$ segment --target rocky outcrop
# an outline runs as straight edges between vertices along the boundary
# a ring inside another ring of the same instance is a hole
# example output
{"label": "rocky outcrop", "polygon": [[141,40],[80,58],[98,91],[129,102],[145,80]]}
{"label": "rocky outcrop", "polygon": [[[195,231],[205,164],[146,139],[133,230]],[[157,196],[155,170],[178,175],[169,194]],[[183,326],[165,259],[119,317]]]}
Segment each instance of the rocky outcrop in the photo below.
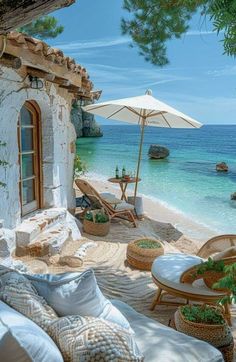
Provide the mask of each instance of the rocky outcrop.
{"label": "rocky outcrop", "polygon": [[101,137],[103,134],[100,128],[95,119],[94,115],[83,111],[81,107],[77,106],[73,106],[75,107],[72,107],[71,116],[71,120],[75,127],[77,138],[82,137]]}
{"label": "rocky outcrop", "polygon": [[231,194],[231,200],[232,200],[236,201],[236,192],[235,192]]}
{"label": "rocky outcrop", "polygon": [[228,166],[225,162],[221,162],[221,163],[216,164],[216,171],[219,172],[228,172]]}
{"label": "rocky outcrop", "polygon": [[163,159],[169,156],[169,151],[166,147],[158,145],[151,145],[148,152],[148,156],[153,159]]}

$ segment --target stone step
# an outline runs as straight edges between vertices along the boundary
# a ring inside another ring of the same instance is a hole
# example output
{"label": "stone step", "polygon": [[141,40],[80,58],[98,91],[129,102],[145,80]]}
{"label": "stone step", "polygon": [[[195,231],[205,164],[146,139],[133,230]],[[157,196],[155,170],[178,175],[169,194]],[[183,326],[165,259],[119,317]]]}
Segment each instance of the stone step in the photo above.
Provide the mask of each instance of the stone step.
{"label": "stone step", "polygon": [[35,239],[26,245],[21,245],[23,244],[16,241],[16,256],[20,257],[22,256],[29,255],[35,257],[46,256],[44,255],[51,256],[60,253],[62,247],[65,242],[71,240],[71,233],[72,233],[71,229],[63,224],[58,222],[55,226],[53,226],[45,231],[41,232]]}
{"label": "stone step", "polygon": [[61,223],[66,220],[66,216],[67,212],[65,208],[52,208],[38,212],[34,215],[23,220],[23,222],[15,229],[16,237],[16,244],[20,247],[26,246],[38,237],[43,232],[50,228],[54,225],[59,222]]}

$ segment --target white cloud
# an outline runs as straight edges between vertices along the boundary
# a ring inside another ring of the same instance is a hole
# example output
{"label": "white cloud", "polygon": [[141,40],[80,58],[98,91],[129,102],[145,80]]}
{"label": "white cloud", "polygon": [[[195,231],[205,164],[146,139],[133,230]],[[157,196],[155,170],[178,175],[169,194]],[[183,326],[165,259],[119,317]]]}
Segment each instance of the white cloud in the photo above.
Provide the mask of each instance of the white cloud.
{"label": "white cloud", "polygon": [[60,47],[61,50],[66,51],[75,51],[89,49],[94,49],[108,47],[112,47],[124,44],[128,44],[131,40],[127,37],[123,37],[96,39],[98,40],[89,41],[73,42],[67,43],[55,44],[55,47]]}
{"label": "white cloud", "polygon": [[[210,35],[217,35],[217,32],[212,30],[202,30],[204,31],[198,30],[191,30],[185,33],[187,34],[184,35],[191,36],[195,36]],[[220,33],[224,32],[222,31],[218,32]]]}
{"label": "white cloud", "polygon": [[227,66],[219,69],[213,70],[208,71],[207,74],[215,77],[228,76],[235,76],[236,74],[236,66]]}

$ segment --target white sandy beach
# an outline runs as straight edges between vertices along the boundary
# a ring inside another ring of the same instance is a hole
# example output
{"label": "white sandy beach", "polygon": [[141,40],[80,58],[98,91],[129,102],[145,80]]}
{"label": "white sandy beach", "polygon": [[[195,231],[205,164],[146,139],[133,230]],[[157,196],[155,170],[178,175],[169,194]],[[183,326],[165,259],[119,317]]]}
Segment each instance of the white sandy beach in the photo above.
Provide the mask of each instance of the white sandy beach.
{"label": "white sandy beach", "polygon": [[[216,235],[216,232],[207,227],[196,222],[190,218],[185,215],[170,208],[164,205],[156,199],[142,195],[143,205],[145,216],[153,220],[157,221],[166,225],[166,230],[168,230],[168,224],[172,225],[179,231],[184,234],[187,239],[190,239],[193,244],[193,252],[195,244],[198,250],[200,245],[210,238]],[[120,199],[121,193],[119,186],[106,181],[104,177],[97,177],[93,175],[87,174],[84,178],[88,180],[99,192],[107,192],[114,193],[118,199],[119,197]],[[128,186],[127,191],[127,196],[132,196],[132,190]],[[170,241],[168,235],[167,236],[167,240]]]}

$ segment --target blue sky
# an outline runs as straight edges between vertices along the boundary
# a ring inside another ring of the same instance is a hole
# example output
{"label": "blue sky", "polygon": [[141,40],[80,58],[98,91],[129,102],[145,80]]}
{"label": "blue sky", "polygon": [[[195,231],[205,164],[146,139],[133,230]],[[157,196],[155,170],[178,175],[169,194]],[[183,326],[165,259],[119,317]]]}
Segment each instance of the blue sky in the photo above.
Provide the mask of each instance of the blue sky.
{"label": "blue sky", "polygon": [[64,33],[49,43],[54,46],[62,49],[64,53],[75,58],[77,62],[86,67],[94,84],[94,88],[103,90],[101,101],[145,94],[146,88],[151,88],[154,96],[205,124],[236,124],[236,88],[235,84],[236,68],[236,60],[223,54],[223,48],[216,34],[212,32],[212,27],[210,22],[196,15],[191,23],[191,29],[182,39],[171,41],[168,46],[168,52],[170,64],[163,68],[155,67],[144,60],[138,53],[138,49],[129,47],[130,39],[121,35],[120,24],[120,19],[128,14],[122,9],[122,0],[79,0],[70,7],[59,10],[53,14],[65,28]]}

